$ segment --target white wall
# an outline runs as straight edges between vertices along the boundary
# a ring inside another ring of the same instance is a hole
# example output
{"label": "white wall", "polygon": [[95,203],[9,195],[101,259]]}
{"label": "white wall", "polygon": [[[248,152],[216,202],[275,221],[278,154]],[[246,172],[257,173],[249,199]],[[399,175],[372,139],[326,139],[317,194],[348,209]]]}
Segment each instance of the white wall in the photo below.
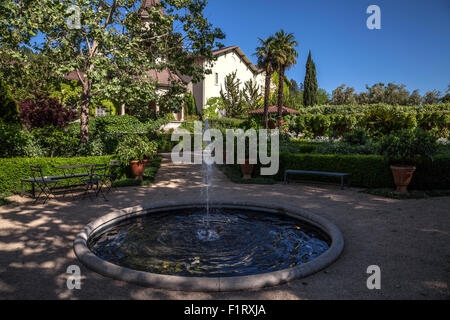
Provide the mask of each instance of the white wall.
{"label": "white wall", "polygon": [[[213,62],[212,66],[208,65],[212,69],[212,73],[205,76],[204,80],[198,84],[194,84],[194,96],[198,104],[202,103],[200,108],[204,108],[209,98],[216,97],[220,97],[220,91],[222,87],[224,89],[225,76],[237,70],[237,77],[241,82],[241,89],[243,89],[246,81],[252,79],[258,83],[261,88],[262,93],[264,89],[264,77],[262,73],[258,74],[253,73],[249,67],[240,57],[237,53],[233,50],[219,56],[217,60]],[[216,73],[218,76],[218,84],[216,84]]]}

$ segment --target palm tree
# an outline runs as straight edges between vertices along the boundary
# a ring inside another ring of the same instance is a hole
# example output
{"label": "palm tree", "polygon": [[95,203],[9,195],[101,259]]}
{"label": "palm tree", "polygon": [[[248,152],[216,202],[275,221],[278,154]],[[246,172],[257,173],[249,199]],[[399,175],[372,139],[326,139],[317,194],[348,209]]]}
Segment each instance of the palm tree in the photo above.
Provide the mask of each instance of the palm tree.
{"label": "palm tree", "polygon": [[277,68],[275,64],[273,53],[274,45],[274,39],[272,36],[264,40],[260,38],[258,39],[260,46],[257,47],[254,55],[257,57],[258,61],[257,66],[265,71],[265,83],[264,106],[264,120],[263,124],[264,128],[268,128],[268,112],[270,93],[271,77],[273,73]]}
{"label": "palm tree", "polygon": [[274,41],[274,49],[273,51],[275,63],[278,67],[279,76],[278,97],[278,118],[277,122],[279,129],[280,127],[282,118],[283,96],[284,82],[286,68],[287,69],[296,64],[296,58],[298,57],[298,53],[294,47],[298,46],[298,44],[295,40],[293,33],[287,33],[283,30],[281,30],[275,34]]}

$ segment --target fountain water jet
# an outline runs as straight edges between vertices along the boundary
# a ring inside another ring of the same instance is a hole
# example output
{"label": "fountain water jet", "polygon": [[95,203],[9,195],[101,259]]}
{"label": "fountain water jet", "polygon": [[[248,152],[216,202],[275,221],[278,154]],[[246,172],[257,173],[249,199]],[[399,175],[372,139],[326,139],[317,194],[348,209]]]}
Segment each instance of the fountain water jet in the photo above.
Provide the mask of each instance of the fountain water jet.
{"label": "fountain water jet", "polygon": [[211,139],[210,135],[207,134],[210,128],[208,119],[205,122],[205,127],[203,131],[204,141],[206,144],[206,148],[202,150],[202,181],[204,186],[202,189],[202,193],[205,199],[206,207],[206,212],[204,220],[204,229],[198,230],[197,235],[200,240],[207,242],[219,240],[220,236],[218,232],[210,227],[210,189],[212,181],[212,175],[213,171],[212,164],[204,159],[210,155],[210,151],[209,146],[213,143]]}

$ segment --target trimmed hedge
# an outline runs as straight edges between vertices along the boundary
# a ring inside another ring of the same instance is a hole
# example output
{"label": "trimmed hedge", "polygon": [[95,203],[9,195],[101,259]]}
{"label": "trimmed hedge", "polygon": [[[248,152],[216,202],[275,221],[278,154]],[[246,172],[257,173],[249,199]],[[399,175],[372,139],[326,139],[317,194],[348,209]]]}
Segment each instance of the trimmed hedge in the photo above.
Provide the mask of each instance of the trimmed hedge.
{"label": "trimmed hedge", "polygon": [[428,104],[417,106],[403,106],[395,105],[395,106],[382,103],[367,105],[323,105],[307,107],[301,107],[298,111],[302,114],[347,114],[364,113],[374,109],[375,108],[391,108],[403,112],[415,112],[419,113],[423,112],[446,111],[450,111],[450,103]]}
{"label": "trimmed hedge", "polygon": [[[88,164],[107,164],[114,156],[98,156],[96,157],[85,157],[63,158],[0,158],[0,192],[13,191],[20,192],[21,180],[32,177],[30,170],[30,165],[38,165],[42,166],[43,176],[63,175],[63,171],[52,167],[53,166],[75,165]],[[31,184],[29,183],[24,183],[24,190],[31,190]],[[86,172],[86,168],[74,171],[77,172]]]}
{"label": "trimmed hedge", "polygon": [[379,135],[388,134],[393,131],[403,129],[413,129],[417,127],[426,130],[437,129],[440,137],[447,137],[450,130],[450,111],[444,111],[422,112],[418,113],[400,111],[394,108],[389,108],[385,109],[373,109],[365,113],[353,114],[301,114],[289,120],[289,127],[290,131],[312,137],[323,136],[327,136],[337,134],[341,135],[351,131],[356,128],[361,128],[372,132]]}
{"label": "trimmed hedge", "polygon": [[[289,169],[340,172],[345,172],[351,174],[351,185],[356,187],[379,188],[394,188],[394,184],[392,174],[389,166],[382,156],[376,155],[342,155],[320,154],[294,154],[282,152],[280,155],[280,168],[277,178],[281,180],[285,170]],[[410,187],[412,189],[450,189],[450,155],[439,155],[434,157],[433,161],[429,161],[418,167],[413,177]],[[312,176],[304,176],[298,175],[298,177],[307,180],[330,181],[336,181],[336,179],[330,177]]]}
{"label": "trimmed hedge", "polygon": [[432,161],[428,161],[419,167],[417,169],[414,175],[410,185],[411,189],[430,190],[435,189],[450,189],[450,154],[443,154],[434,156]]}

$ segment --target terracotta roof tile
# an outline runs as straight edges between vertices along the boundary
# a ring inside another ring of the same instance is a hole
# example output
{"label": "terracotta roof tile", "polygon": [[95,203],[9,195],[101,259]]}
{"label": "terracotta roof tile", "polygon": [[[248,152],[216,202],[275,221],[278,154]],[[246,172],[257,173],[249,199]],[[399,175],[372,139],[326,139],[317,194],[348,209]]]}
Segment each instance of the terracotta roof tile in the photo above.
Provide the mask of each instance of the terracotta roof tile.
{"label": "terracotta roof tile", "polygon": [[158,71],[154,69],[146,72],[146,74],[158,82],[158,85],[163,86],[168,86],[170,85],[172,81],[181,81],[181,80],[177,75],[173,73],[169,70]]}
{"label": "terracotta roof tile", "polygon": [[[181,79],[175,74],[166,69],[166,70],[161,71],[153,70],[147,71],[146,74],[156,81],[157,81],[159,86],[169,86],[171,83],[171,81],[181,81]],[[79,80],[76,71],[71,72],[65,76],[63,78],[67,80]],[[85,77],[86,76],[84,72],[80,72],[81,75]]]}

